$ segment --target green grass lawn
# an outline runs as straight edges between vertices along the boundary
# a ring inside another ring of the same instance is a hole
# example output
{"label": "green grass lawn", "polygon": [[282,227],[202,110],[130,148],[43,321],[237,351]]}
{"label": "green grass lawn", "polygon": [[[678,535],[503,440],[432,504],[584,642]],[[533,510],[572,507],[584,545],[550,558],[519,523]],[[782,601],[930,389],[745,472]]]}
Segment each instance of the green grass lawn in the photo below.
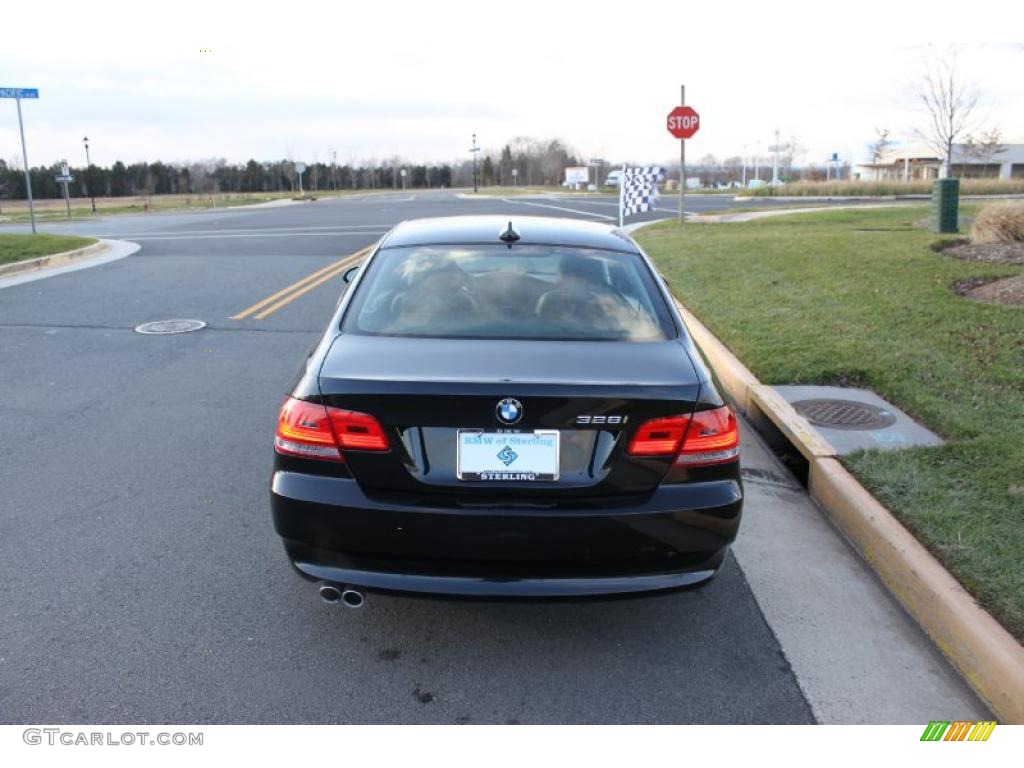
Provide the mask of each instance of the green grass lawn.
{"label": "green grass lawn", "polygon": [[62,236],[46,234],[0,234],[0,264],[4,264],[81,248],[93,244],[96,240],[91,238],[72,236]]}
{"label": "green grass lawn", "polygon": [[673,221],[641,230],[638,239],[667,276],[676,294],[766,384],[846,382],[875,390],[947,439],[944,447],[862,452],[842,461],[1018,638],[1024,638],[1024,309],[981,304],[954,295],[949,286],[960,277],[1013,275],[1024,269],[1007,265],[960,261],[929,249],[940,237],[918,226],[929,210],[923,206],[799,214],[751,222],[686,227],[682,233]]}

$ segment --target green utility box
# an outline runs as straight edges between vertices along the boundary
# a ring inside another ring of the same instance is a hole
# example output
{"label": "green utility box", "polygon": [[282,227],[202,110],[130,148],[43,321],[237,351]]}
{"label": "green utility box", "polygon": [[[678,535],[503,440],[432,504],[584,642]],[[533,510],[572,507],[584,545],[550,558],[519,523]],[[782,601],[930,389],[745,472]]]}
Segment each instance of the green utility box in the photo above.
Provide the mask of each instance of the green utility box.
{"label": "green utility box", "polygon": [[934,181],[932,189],[932,195],[935,223],[935,231],[939,233],[958,233],[959,203],[959,179],[953,178],[945,178]]}

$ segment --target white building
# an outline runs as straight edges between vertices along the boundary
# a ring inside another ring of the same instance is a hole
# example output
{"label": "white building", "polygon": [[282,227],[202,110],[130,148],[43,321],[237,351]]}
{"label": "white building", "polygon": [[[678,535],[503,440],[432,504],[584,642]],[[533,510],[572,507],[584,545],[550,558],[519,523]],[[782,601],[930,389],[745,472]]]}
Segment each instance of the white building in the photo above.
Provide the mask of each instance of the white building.
{"label": "white building", "polygon": [[[941,177],[943,161],[932,148],[917,146],[886,151],[879,161],[855,167],[855,176],[860,179],[876,181],[887,180],[931,180]],[[965,152],[965,144],[954,144],[952,158],[952,176],[960,178],[998,178],[1003,179],[1024,178],[1024,144],[1002,144],[1000,150],[987,156],[981,156],[976,152]]]}

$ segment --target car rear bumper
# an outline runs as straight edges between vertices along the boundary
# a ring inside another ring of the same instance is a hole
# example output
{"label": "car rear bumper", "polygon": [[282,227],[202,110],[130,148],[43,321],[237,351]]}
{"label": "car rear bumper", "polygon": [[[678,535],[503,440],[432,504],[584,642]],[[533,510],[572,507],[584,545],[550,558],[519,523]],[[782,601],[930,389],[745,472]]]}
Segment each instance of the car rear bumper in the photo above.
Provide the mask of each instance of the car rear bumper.
{"label": "car rear bumper", "polygon": [[354,480],[277,470],[273,476],[271,492],[274,523],[293,565],[305,578],[381,590],[487,597],[558,597],[619,594],[690,587],[714,576],[740,523],[742,488],[734,479],[663,486],[641,499],[567,501],[558,505],[468,505],[432,506],[429,497],[413,504],[366,495]]}

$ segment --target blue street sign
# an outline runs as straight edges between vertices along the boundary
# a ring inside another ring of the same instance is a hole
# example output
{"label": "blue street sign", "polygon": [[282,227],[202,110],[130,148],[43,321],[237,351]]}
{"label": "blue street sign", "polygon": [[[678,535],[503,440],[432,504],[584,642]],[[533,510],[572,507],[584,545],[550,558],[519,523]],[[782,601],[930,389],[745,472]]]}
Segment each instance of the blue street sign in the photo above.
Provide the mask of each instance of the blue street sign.
{"label": "blue street sign", "polygon": [[0,98],[26,99],[30,98],[35,99],[39,99],[39,93],[37,88],[18,88],[0,87]]}

